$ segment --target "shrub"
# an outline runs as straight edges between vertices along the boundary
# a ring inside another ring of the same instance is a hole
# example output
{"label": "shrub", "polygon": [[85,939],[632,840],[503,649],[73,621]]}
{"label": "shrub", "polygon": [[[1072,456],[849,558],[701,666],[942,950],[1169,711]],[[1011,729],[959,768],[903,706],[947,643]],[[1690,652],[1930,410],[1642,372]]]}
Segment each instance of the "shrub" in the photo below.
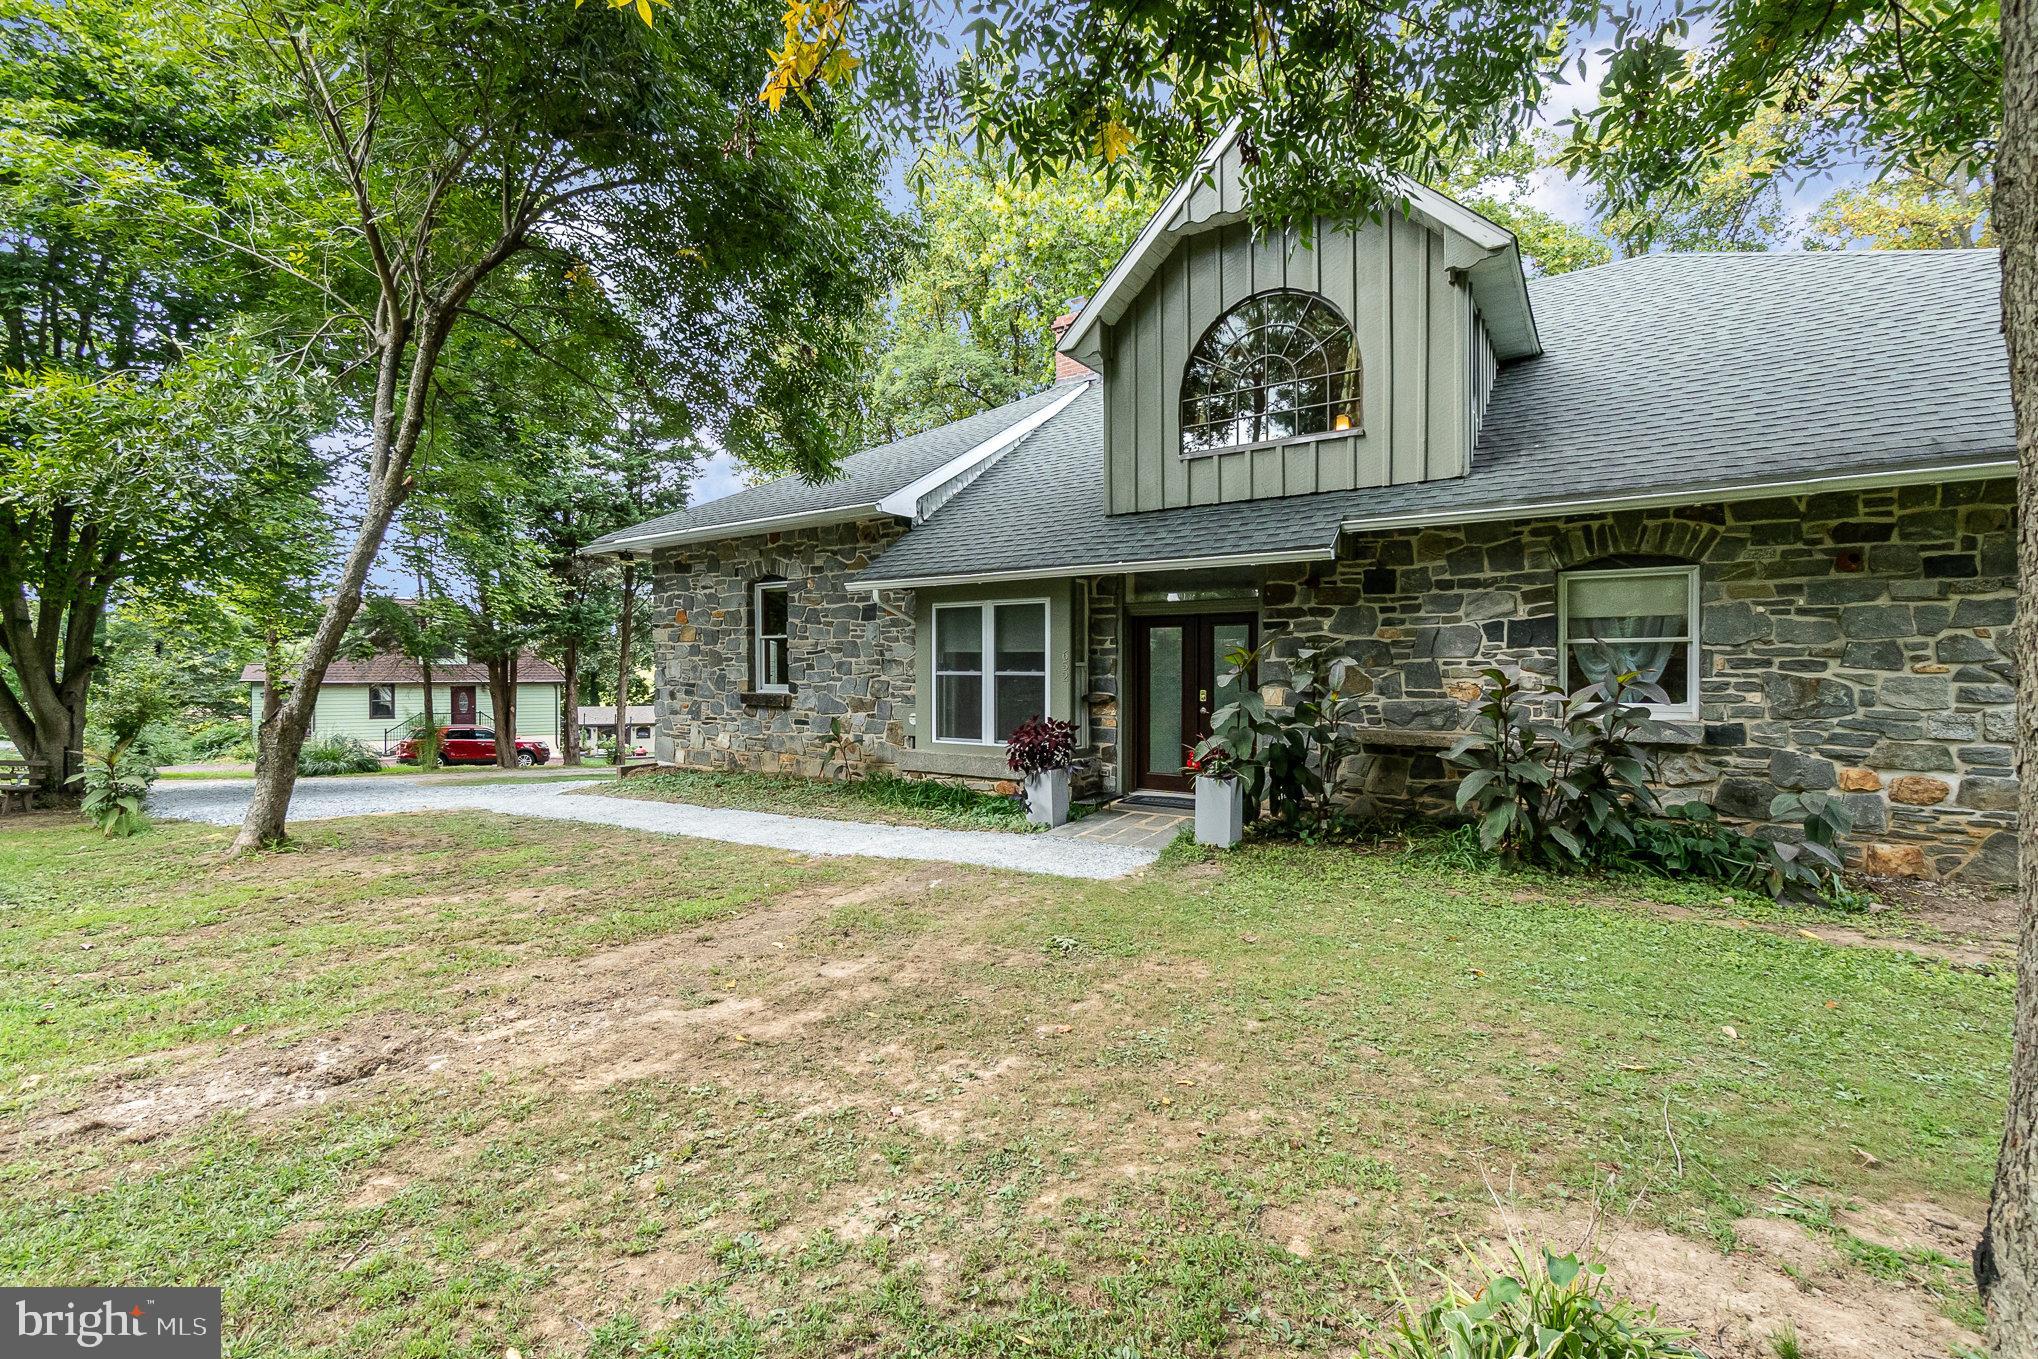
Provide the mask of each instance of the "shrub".
{"label": "shrub", "polygon": [[1289,704],[1271,708],[1253,682],[1265,649],[1238,649],[1226,657],[1231,668],[1220,680],[1225,687],[1237,687],[1240,697],[1212,714],[1212,735],[1193,750],[1190,763],[1199,768],[1229,768],[1244,780],[1247,800],[1264,808],[1274,830],[1310,841],[1343,834],[1351,829],[1350,817],[1336,804],[1339,767],[1359,747],[1353,711],[1358,699],[1347,691],[1355,665],[1349,658],[1325,648],[1303,649],[1287,661]]}
{"label": "shrub", "polygon": [[1456,791],[1457,807],[1472,814],[1482,847],[1512,860],[1562,869],[1624,865],[1675,876],[1696,875],[1730,885],[1761,889],[1777,900],[1855,908],[1862,900],[1842,883],[1837,839],[1852,825],[1845,803],[1821,793],[1782,793],[1771,801],[1771,820],[1796,826],[1794,834],[1750,833],[1722,824],[1711,807],[1697,801],[1664,807],[1650,787],[1637,736],[1648,717],[1630,698],[1662,701],[1662,691],[1627,674],[1581,689],[1564,700],[1559,720],[1538,722],[1530,713],[1527,690],[1517,673],[1488,669],[1474,731],[1450,750],[1445,759],[1467,770]]}
{"label": "shrub", "polygon": [[1679,1359],[1699,1353],[1683,1343],[1691,1332],[1656,1325],[1654,1311],[1604,1294],[1604,1266],[1543,1250],[1532,1265],[1519,1246],[1512,1246],[1509,1260],[1490,1265],[1472,1258],[1476,1281],[1464,1282],[1439,1272],[1444,1296],[1421,1308],[1404,1295],[1386,1344],[1374,1353],[1381,1359],[1624,1359]]}
{"label": "shrub", "polygon": [[1626,701],[1630,693],[1662,702],[1662,690],[1624,676],[1583,688],[1565,700],[1559,722],[1538,725],[1530,715],[1520,675],[1489,668],[1473,731],[1448,752],[1445,759],[1468,770],[1455,795],[1458,808],[1473,813],[1482,844],[1510,859],[1564,869],[1614,861],[1636,845],[1635,823],[1660,809],[1634,738],[1647,715]]}
{"label": "shrub", "polygon": [[168,718],[182,700],[174,675],[159,662],[148,660],[116,668],[107,678],[96,705],[94,729],[87,736],[84,768],[70,779],[83,787],[80,812],[107,837],[134,835],[146,824],[145,800],[156,773],[145,734]]}
{"label": "shrub", "polygon": [[80,813],[107,838],[125,837],[139,832],[146,824],[145,804],[149,788],[155,777],[155,766],[137,753],[87,749],[83,770],[72,778],[83,786]]}
{"label": "shrub", "polygon": [[355,738],[341,734],[314,739],[301,748],[298,761],[298,772],[301,777],[311,777],[372,772],[382,768],[380,759]]}
{"label": "shrub", "polygon": [[1024,722],[1007,737],[1008,767],[1013,771],[1027,776],[1068,768],[1072,765],[1075,746],[1075,731],[1070,723],[1056,719],[1035,717]]}

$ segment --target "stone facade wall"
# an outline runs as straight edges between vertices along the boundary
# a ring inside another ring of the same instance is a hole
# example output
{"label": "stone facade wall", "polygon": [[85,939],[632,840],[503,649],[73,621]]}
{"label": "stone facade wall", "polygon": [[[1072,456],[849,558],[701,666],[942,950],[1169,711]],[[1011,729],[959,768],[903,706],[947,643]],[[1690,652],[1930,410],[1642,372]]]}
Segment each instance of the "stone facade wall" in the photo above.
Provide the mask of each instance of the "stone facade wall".
{"label": "stone facade wall", "polygon": [[[914,637],[910,594],[852,594],[846,584],[904,532],[894,521],[874,521],[662,549],[653,558],[651,602],[660,730],[674,763],[690,768],[739,769],[820,777],[830,768],[830,720],[839,716],[858,742],[857,768],[890,767],[908,743],[907,719],[914,704]],[[767,577],[788,581],[789,695],[754,694],[750,589]]]}
{"label": "stone facade wall", "polygon": [[[1481,668],[1506,664],[1555,682],[1557,572],[1614,558],[1668,558],[1701,565],[1701,721],[1669,726],[1660,753],[1661,781],[1676,793],[1710,799],[1723,815],[1759,821],[1778,789],[1838,790],[1855,812],[1852,852],[1870,871],[2014,877],[2016,788],[2012,744],[2015,567],[2014,484],[1999,480],[1846,492],[1697,507],[1349,535],[1336,563],[1275,568],[1264,591],[1263,624],[1278,656],[1307,641],[1340,643],[1362,663],[1369,725],[1440,732],[1466,726]],[[1362,755],[1344,774],[1354,792],[1377,803],[1447,811],[1455,779],[1434,753]]]}
{"label": "stone facade wall", "polygon": [[1085,691],[1074,696],[1078,705],[1088,703],[1091,755],[1086,762],[1078,791],[1089,797],[1110,797],[1119,788],[1119,763],[1122,757],[1121,729],[1123,718],[1122,670],[1122,598],[1125,580],[1119,576],[1094,579],[1088,592],[1087,642],[1088,680]]}

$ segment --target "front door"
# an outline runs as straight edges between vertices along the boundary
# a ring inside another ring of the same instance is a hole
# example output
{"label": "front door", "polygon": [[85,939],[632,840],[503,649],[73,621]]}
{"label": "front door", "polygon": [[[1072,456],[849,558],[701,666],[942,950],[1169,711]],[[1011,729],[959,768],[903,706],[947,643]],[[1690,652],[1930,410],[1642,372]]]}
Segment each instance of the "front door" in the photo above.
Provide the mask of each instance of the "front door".
{"label": "front door", "polygon": [[450,693],[452,710],[450,721],[455,724],[472,724],[476,719],[476,685],[457,685],[451,687]]}
{"label": "front door", "polygon": [[1137,618],[1131,619],[1131,691],[1139,702],[1132,718],[1133,789],[1188,792],[1193,780],[1182,771],[1189,752],[1210,734],[1210,714],[1237,698],[1237,682],[1226,688],[1220,681],[1232,668],[1228,658],[1232,651],[1256,645],[1256,621],[1251,613]]}

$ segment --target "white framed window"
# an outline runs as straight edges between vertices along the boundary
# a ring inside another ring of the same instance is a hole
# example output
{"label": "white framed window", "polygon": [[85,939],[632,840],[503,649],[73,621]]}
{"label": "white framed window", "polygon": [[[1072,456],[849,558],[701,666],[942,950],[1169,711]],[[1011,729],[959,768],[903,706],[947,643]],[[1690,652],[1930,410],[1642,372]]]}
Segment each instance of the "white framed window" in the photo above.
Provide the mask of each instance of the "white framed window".
{"label": "white framed window", "polygon": [[370,720],[393,720],[395,716],[395,687],[391,685],[370,685],[368,691],[368,701]]}
{"label": "white framed window", "polygon": [[1698,716],[1699,676],[1697,634],[1699,587],[1697,566],[1671,566],[1582,570],[1560,574],[1558,620],[1563,689],[1568,692],[1630,672],[1665,691],[1667,703],[1638,704],[1657,717],[1684,719]]}
{"label": "white framed window", "polygon": [[754,685],[759,692],[789,693],[788,645],[789,635],[788,588],[784,581],[764,581],[754,585],[752,602],[754,674]]}
{"label": "white framed window", "polygon": [[1030,718],[1048,715],[1049,608],[1045,599],[938,605],[934,610],[934,741],[1003,746],[1007,735]]}

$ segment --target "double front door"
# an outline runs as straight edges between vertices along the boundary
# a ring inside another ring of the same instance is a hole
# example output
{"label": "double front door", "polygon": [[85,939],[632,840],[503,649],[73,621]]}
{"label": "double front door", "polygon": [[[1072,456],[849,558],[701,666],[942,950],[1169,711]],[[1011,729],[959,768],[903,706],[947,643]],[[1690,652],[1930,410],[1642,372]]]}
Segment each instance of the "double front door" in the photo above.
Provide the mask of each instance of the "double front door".
{"label": "double front door", "polygon": [[1210,715],[1238,697],[1242,681],[1222,682],[1231,669],[1230,653],[1256,645],[1256,619],[1250,613],[1132,618],[1129,631],[1131,692],[1137,701],[1130,736],[1134,788],[1184,792],[1191,790],[1192,778],[1183,771],[1189,752],[1210,734]]}

